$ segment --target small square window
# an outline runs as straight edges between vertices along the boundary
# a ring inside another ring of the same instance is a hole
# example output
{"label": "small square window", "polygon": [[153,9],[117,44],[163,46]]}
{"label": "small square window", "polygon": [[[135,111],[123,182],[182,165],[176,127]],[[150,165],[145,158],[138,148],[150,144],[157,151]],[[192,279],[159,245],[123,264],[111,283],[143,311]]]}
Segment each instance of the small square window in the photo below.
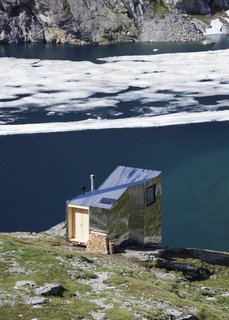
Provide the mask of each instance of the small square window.
{"label": "small square window", "polygon": [[155,185],[153,185],[149,187],[146,190],[146,205],[149,206],[155,202]]}

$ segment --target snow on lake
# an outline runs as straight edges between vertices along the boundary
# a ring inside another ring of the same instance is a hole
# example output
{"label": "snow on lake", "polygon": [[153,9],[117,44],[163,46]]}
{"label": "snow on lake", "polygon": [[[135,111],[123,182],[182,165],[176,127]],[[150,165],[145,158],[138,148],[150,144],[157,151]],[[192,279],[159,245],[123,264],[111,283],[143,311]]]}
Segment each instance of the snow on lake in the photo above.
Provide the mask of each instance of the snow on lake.
{"label": "snow on lake", "polygon": [[229,50],[152,55],[111,57],[98,59],[96,63],[85,61],[59,61],[6,58],[0,58],[0,135],[13,134],[72,131],[93,129],[142,127],[148,127],[190,123],[229,120],[229,74],[227,69],[229,64]]}

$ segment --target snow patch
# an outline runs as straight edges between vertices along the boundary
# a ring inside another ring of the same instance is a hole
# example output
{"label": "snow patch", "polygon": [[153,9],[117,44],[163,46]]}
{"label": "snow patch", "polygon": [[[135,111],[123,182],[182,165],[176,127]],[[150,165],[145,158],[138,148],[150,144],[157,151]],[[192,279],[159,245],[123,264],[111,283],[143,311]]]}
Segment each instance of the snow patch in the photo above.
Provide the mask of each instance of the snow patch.
{"label": "snow patch", "polygon": [[84,121],[72,122],[43,123],[35,124],[9,125],[0,125],[0,136],[3,135],[31,134],[40,133],[65,132],[75,131],[92,130],[107,129],[130,128],[139,128],[156,127],[185,124],[218,121],[229,121],[229,113],[228,109],[223,111],[215,111],[197,112],[191,113],[187,112],[170,114],[157,116],[147,117],[136,117],[130,118],[109,120],[105,119],[89,119]]}
{"label": "snow patch", "polygon": [[211,26],[212,27],[205,30],[205,35],[211,35],[222,34],[221,27],[222,29],[223,24],[219,19],[216,19],[212,20],[210,24]]}

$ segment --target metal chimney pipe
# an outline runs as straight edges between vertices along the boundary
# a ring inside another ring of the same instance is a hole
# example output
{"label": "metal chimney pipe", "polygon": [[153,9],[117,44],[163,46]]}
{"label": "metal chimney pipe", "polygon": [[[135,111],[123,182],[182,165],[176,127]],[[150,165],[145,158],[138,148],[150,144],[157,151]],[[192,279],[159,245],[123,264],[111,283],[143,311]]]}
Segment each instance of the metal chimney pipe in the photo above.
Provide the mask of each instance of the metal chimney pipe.
{"label": "metal chimney pipe", "polygon": [[95,175],[93,174],[90,175],[91,185],[91,191],[94,191],[95,189]]}
{"label": "metal chimney pipe", "polygon": [[84,186],[81,187],[83,195],[85,194],[85,190],[87,188]]}

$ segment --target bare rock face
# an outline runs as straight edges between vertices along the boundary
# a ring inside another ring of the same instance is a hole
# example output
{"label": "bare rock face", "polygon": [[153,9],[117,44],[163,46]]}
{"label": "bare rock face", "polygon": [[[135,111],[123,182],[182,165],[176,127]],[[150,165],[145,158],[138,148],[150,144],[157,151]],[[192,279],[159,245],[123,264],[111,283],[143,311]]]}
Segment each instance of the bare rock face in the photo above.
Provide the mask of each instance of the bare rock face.
{"label": "bare rock face", "polygon": [[0,42],[9,42],[7,43],[15,42],[13,43],[20,42],[42,42],[44,39],[43,31],[41,26],[38,22],[36,18],[31,12],[30,8],[26,4],[22,3],[18,4],[20,0],[16,1],[12,1],[12,5],[9,0],[3,3],[0,3]]}
{"label": "bare rock face", "polygon": [[123,41],[130,41],[136,38],[138,31],[136,27],[135,19],[144,13],[149,2],[148,0],[118,0],[114,1],[110,0],[105,1],[99,0],[18,0],[0,0],[0,42],[49,42],[78,44],[91,43],[101,43]]}
{"label": "bare rock face", "polygon": [[177,9],[184,13],[190,13],[199,14],[210,15],[216,10],[224,10],[229,8],[229,0],[178,0],[164,0],[164,3],[171,9]]}
{"label": "bare rock face", "polygon": [[47,229],[44,233],[48,235],[60,237],[66,237],[66,222],[64,222],[66,221],[62,222],[54,226],[48,230]]}
{"label": "bare rock face", "polygon": [[[153,2],[162,3],[158,0],[51,0],[0,0],[0,43],[39,42],[77,44],[103,44],[115,42],[125,42],[138,40],[147,41],[180,41],[198,40],[201,37],[189,21],[181,18],[181,28],[176,20],[174,23],[174,14],[180,13],[211,14],[217,10],[224,10],[229,8],[229,0],[163,0],[168,9],[168,19],[152,17],[152,6]],[[144,34],[142,31],[142,25],[146,31]]]}

